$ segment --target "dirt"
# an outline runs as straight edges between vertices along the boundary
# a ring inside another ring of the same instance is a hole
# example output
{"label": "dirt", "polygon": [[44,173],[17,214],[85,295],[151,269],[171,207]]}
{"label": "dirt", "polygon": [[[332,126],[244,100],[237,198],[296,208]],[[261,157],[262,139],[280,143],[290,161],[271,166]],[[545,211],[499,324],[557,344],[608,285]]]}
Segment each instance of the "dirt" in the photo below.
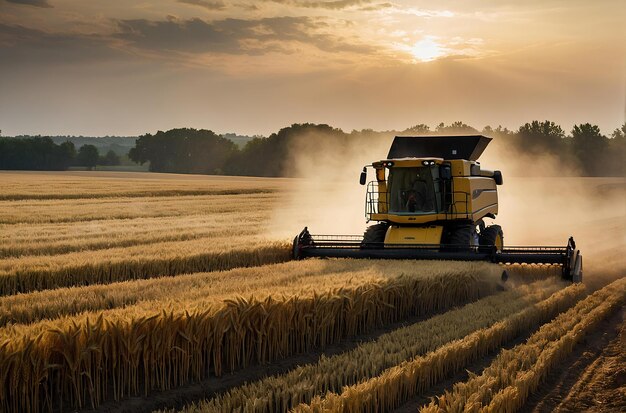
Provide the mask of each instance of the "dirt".
{"label": "dirt", "polygon": [[[563,413],[586,412],[626,412],[626,309],[622,309],[600,324],[594,335],[588,337],[576,346],[573,352],[562,364],[562,368],[550,374],[537,392],[531,395],[521,412],[538,413],[559,412]],[[433,387],[428,391],[407,402],[394,411],[398,413],[417,412],[419,407],[429,403],[431,399],[451,390],[454,384],[468,380],[468,371],[478,374],[491,363],[499,352],[495,352],[467,366],[464,370]],[[507,344],[504,348],[509,349],[525,341],[532,332]]]}
{"label": "dirt", "polygon": [[626,412],[626,309],[622,308],[599,326],[594,335],[588,337],[576,347],[574,352],[562,364],[562,368],[553,372],[542,386],[540,391],[532,395],[522,411],[535,413],[552,412],[568,413],[573,412]]}

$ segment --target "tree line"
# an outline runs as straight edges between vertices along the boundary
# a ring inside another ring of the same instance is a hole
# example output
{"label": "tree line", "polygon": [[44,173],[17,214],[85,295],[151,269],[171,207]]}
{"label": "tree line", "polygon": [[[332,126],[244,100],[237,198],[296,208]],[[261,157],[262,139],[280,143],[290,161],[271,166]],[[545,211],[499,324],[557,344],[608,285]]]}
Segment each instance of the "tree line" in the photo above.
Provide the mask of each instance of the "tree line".
{"label": "tree line", "polygon": [[[140,136],[128,155],[131,160],[140,164],[149,163],[149,170],[155,172],[262,176],[273,177],[298,175],[295,159],[299,153],[322,153],[322,159],[327,154],[351,154],[357,148],[366,148],[396,135],[483,134],[494,138],[493,146],[506,149],[508,156],[528,156],[532,159],[550,159],[557,171],[575,170],[577,174],[585,176],[626,176],[626,123],[606,137],[597,126],[588,123],[575,125],[568,134],[556,122],[535,120],[524,124],[516,130],[487,126],[480,131],[460,121],[448,125],[441,123],[432,129],[423,123],[401,131],[375,131],[370,129],[348,132],[323,124],[294,124],[266,137],[256,137],[240,148],[231,140],[206,129],[179,128]],[[0,169],[64,170],[71,166],[94,167],[98,165],[114,165],[119,163],[119,157],[111,150],[102,157],[94,145],[83,145],[77,151],[71,142],[56,144],[49,138],[43,137],[0,138]]]}
{"label": "tree line", "polygon": [[141,164],[149,162],[151,171],[159,172],[240,175],[275,177],[295,175],[294,159],[296,152],[319,152],[322,147],[327,153],[348,154],[355,148],[372,144],[381,139],[389,139],[395,135],[482,134],[494,138],[492,145],[507,149],[511,157],[517,154],[544,159],[548,157],[556,164],[554,170],[562,172],[575,170],[577,174],[585,176],[625,176],[626,142],[626,123],[609,136],[603,135],[598,126],[587,123],[574,126],[568,135],[556,122],[536,120],[525,124],[513,131],[502,127],[493,128],[489,126],[480,131],[462,122],[455,122],[449,125],[441,123],[432,130],[428,125],[420,124],[404,130],[379,132],[367,129],[348,133],[324,124],[294,124],[264,138],[258,137],[248,142],[243,149],[238,149],[234,143],[209,130],[200,130],[183,128],[143,135],[136,141],[136,145],[129,153],[130,160]]}
{"label": "tree line", "polygon": [[100,155],[98,148],[93,145],[83,145],[77,150],[72,142],[67,141],[57,144],[49,137],[32,137],[22,138],[0,137],[0,169],[9,170],[65,170],[72,166],[86,167],[92,169],[98,165],[117,165],[121,162],[119,156],[111,150],[104,155]]}

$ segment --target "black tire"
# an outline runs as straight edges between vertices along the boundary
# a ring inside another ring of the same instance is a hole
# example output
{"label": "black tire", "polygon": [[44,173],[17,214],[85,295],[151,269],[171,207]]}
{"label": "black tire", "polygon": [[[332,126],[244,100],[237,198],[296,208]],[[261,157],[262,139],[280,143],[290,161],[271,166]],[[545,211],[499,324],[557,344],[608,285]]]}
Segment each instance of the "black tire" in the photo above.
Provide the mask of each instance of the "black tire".
{"label": "black tire", "polygon": [[375,244],[378,243],[383,244],[385,239],[386,234],[389,224],[383,222],[370,226],[365,230],[362,242],[362,248],[372,248],[376,246],[368,245],[373,243]]}
{"label": "black tire", "polygon": [[470,225],[461,225],[463,226],[458,226],[452,229],[449,239],[449,244],[453,245],[470,246],[471,239],[474,228]]}
{"label": "black tire", "polygon": [[489,247],[496,246],[497,240],[499,236],[503,246],[503,232],[500,225],[492,225],[483,229],[480,234],[479,238],[479,242],[480,246]]}

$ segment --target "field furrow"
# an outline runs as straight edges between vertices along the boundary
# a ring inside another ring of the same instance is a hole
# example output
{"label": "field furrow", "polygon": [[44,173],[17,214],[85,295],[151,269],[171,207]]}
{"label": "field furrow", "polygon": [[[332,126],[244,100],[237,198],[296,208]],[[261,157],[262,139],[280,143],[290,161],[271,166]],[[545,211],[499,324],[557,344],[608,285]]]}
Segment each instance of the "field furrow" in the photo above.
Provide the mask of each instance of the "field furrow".
{"label": "field furrow", "polygon": [[327,394],[323,398],[317,397],[309,406],[300,406],[298,410],[303,411],[353,412],[366,411],[373,411],[379,408],[389,410],[399,406],[410,398],[422,392],[439,381],[458,371],[471,362],[484,356],[526,331],[530,331],[575,304],[586,293],[582,285],[575,285],[557,292],[551,296],[520,311],[488,327],[479,328],[463,337],[446,344],[427,354],[401,363],[386,370],[376,377],[344,389],[340,394]]}
{"label": "field furrow", "polygon": [[0,233],[0,259],[30,255],[51,255],[79,251],[92,250],[176,241],[192,240],[199,238],[258,235],[263,232],[268,213],[264,211],[256,211],[244,214],[238,213],[224,213],[214,216],[189,216],[153,218],[141,218],[122,220],[106,220],[53,224],[25,224],[5,225]]}
{"label": "field furrow", "polygon": [[481,274],[486,278],[498,279],[499,267],[485,263],[471,263],[465,265],[431,261],[412,262],[408,261],[395,262],[393,267],[384,262],[372,261],[332,260],[308,260],[300,262],[294,261],[279,264],[204,273],[197,273],[172,277],[136,280],[100,285],[57,289],[0,297],[0,327],[8,323],[27,324],[41,320],[88,312],[94,312],[122,307],[121,311],[157,311],[161,309],[173,310],[177,308],[194,309],[208,308],[234,295],[246,296],[297,295],[305,296],[329,288],[333,285],[347,285],[354,287],[370,283],[380,282],[397,277],[404,273],[427,276],[447,276],[455,274],[462,278],[464,273]]}
{"label": "field furrow", "polygon": [[93,284],[104,284],[132,279],[152,278],[204,271],[213,271],[261,265],[285,261],[290,259],[290,243],[270,242],[260,238],[250,237],[228,237],[226,238],[201,238],[196,240],[143,245],[131,247],[79,252],[49,256],[34,256],[6,259],[0,262],[0,295],[5,295],[70,286]]}
{"label": "field furrow", "polygon": [[116,172],[112,173],[102,172],[65,172],[61,174],[52,172],[26,173],[16,173],[0,171],[0,200],[70,199],[124,197],[148,197],[152,196],[171,197],[186,195],[221,195],[272,192],[282,190],[286,185],[287,181],[283,179],[276,179],[241,177],[234,177],[132,173]]}
{"label": "field furrow", "polygon": [[183,305],[181,310],[134,314],[130,311],[117,317],[110,314],[60,320],[39,328],[14,328],[0,339],[0,363],[6,378],[1,388],[0,401],[5,409],[24,408],[40,409],[54,407],[64,399],[77,407],[96,406],[104,400],[115,399],[159,389],[164,390],[212,375],[219,376],[254,363],[261,363],[329,344],[364,331],[411,316],[430,313],[473,300],[494,292],[497,282],[496,274],[450,273],[433,276],[403,272],[396,277],[355,287],[348,283],[340,288],[335,284],[328,290],[302,296],[292,295],[227,299],[221,306],[188,311]]}
{"label": "field furrow", "polygon": [[[220,397],[188,407],[185,412],[223,411],[232,410],[286,411],[295,407],[300,403],[307,403],[313,400],[315,410],[325,407],[330,400],[321,401],[314,397],[325,394],[331,395],[344,387],[368,380],[399,364],[432,351],[452,341],[457,340],[475,331],[489,326],[545,299],[562,286],[552,281],[543,281],[530,286],[523,286],[513,290],[496,295],[397,330],[382,336],[370,343],[363,344],[351,351],[328,358],[322,358],[317,364],[300,367],[284,375],[269,378],[233,389]],[[570,300],[576,299],[583,291],[579,288],[575,293],[564,297]],[[557,301],[564,306],[568,305],[567,300],[563,299]],[[368,398],[367,393],[363,393],[364,398]]]}
{"label": "field furrow", "polygon": [[203,214],[208,215],[232,212],[236,212],[244,214],[249,211],[270,210],[276,195],[269,193],[255,194],[193,196],[163,197],[145,197],[59,200],[0,201],[0,224],[35,223],[45,223],[124,219],[147,217],[162,217]]}
{"label": "field furrow", "polygon": [[571,352],[574,346],[601,320],[626,303],[626,278],[622,278],[599,290],[580,302],[574,307],[543,326],[524,343],[509,350],[504,350],[480,376],[473,376],[466,382],[456,384],[451,392],[446,393],[421,409],[423,413],[472,411],[477,412],[516,412],[523,406],[530,392],[534,391],[549,371],[557,367],[558,363]]}

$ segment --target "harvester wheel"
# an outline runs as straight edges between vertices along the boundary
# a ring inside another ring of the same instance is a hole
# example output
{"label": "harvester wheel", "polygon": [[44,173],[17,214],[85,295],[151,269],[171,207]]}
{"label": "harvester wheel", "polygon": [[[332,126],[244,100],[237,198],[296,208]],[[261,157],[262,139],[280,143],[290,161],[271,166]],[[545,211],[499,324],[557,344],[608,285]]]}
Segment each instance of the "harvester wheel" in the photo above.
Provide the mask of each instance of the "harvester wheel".
{"label": "harvester wheel", "polygon": [[362,242],[362,248],[375,248],[376,246],[370,244],[380,244],[384,243],[385,238],[387,230],[389,226],[386,222],[383,222],[370,226],[365,230]]}
{"label": "harvester wheel", "polygon": [[484,246],[491,247],[495,246],[497,251],[501,251],[503,248],[503,232],[500,225],[492,225],[483,229],[480,234],[479,240],[480,246]]}
{"label": "harvester wheel", "polygon": [[473,226],[469,225],[462,225],[458,226],[451,231],[449,238],[448,243],[455,246],[470,246],[471,244],[472,236],[474,231]]}

